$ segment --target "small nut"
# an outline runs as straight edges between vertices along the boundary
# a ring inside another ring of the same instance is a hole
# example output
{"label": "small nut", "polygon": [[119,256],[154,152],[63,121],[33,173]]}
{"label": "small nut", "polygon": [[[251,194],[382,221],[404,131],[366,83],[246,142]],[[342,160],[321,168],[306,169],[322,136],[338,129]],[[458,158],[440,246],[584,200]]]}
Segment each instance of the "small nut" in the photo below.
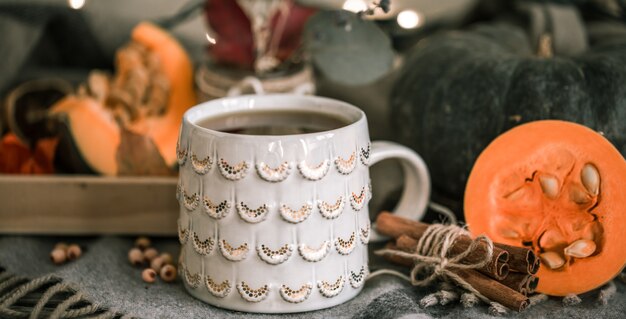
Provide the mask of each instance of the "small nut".
{"label": "small nut", "polygon": [[74,260],[78,258],[82,255],[82,250],[80,246],[76,244],[72,244],[68,246],[67,251],[67,256],[70,261]]}
{"label": "small nut", "polygon": [[142,236],[137,238],[134,245],[140,249],[143,250],[148,249],[146,248],[150,247],[151,243],[150,239],[144,236]]}
{"label": "small nut", "polygon": [[65,249],[59,248],[54,248],[50,254],[51,261],[55,264],[58,265],[65,263],[67,259],[67,253]]}
{"label": "small nut", "polygon": [[173,264],[173,257],[168,253],[162,253],[160,256],[163,260],[165,264]]}
{"label": "small nut", "polygon": [[54,249],[58,249],[67,250],[68,246],[67,243],[63,242],[61,242],[57,243],[54,247]]}
{"label": "small nut", "polygon": [[145,282],[149,283],[153,283],[156,279],[157,275],[156,271],[150,268],[147,268],[143,270],[142,274],[142,278]]}
{"label": "small nut", "polygon": [[171,282],[175,280],[177,275],[177,271],[175,266],[168,264],[164,266],[163,266],[160,271],[160,276],[163,281],[167,282]]}
{"label": "small nut", "polygon": [[163,258],[159,256],[151,260],[150,267],[151,268],[157,272],[161,270],[161,269],[165,264],[165,262]]}
{"label": "small nut", "polygon": [[149,248],[144,251],[144,257],[146,261],[150,262],[159,255],[157,250],[154,248]]}
{"label": "small nut", "polygon": [[136,247],[129,250],[128,254],[128,258],[131,264],[135,266],[138,266],[144,263],[144,255],[142,251],[138,248]]}

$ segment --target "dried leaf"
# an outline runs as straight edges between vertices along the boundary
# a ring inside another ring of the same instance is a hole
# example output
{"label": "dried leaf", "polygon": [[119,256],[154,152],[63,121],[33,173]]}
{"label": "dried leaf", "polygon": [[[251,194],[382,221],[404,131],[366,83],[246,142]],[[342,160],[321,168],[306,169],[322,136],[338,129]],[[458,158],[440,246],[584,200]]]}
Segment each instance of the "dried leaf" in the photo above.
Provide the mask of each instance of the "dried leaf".
{"label": "dried leaf", "polygon": [[[235,0],[212,0],[206,1],[205,12],[206,18],[210,28],[214,31],[217,42],[209,47],[210,56],[218,63],[252,70],[255,61],[258,57],[255,51],[251,23],[249,18]],[[280,10],[270,18],[269,26],[270,34],[268,48],[277,43],[275,55],[281,62],[289,59],[300,48],[302,31],[307,20],[315,11],[311,9],[297,5],[294,1],[290,1],[286,4],[289,8],[283,11]]]}
{"label": "dried leaf", "polygon": [[20,141],[14,133],[8,133],[2,138],[2,142],[0,145],[0,173],[11,174],[16,174],[21,173],[21,166],[30,158],[30,149]]}
{"label": "dried leaf", "polygon": [[212,58],[219,63],[232,65],[251,69],[253,65],[255,58],[253,47],[254,47],[250,21],[235,1],[220,0],[206,2],[205,12],[208,23],[213,31],[217,34],[218,40],[216,44],[209,47]]}
{"label": "dried leaf", "polygon": [[58,144],[60,139],[57,136],[52,138],[44,138],[37,141],[33,153],[32,158],[36,164],[36,174],[51,174],[55,172],[54,165],[54,159]]}
{"label": "dried leaf", "polygon": [[5,135],[0,146],[0,173],[13,174],[50,174],[54,173],[54,168],[53,161],[59,139],[57,138],[49,138],[41,139],[36,142],[34,151],[32,151],[17,138],[12,132]]}

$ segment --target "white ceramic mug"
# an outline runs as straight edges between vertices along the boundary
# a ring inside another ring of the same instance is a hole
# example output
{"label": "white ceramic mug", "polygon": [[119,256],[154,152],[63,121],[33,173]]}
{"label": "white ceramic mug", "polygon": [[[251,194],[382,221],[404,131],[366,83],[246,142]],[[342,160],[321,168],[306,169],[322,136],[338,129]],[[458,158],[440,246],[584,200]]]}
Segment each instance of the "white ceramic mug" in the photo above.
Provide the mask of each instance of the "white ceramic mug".
{"label": "white ceramic mug", "polygon": [[[284,313],[308,311],[330,307],[347,301],[359,293],[368,274],[368,241],[382,238],[371,228],[367,204],[372,195],[368,166],[388,158],[400,158],[405,174],[405,190],[395,213],[414,219],[421,218],[426,208],[430,192],[430,180],[425,164],[415,152],[403,146],[388,142],[370,142],[365,114],[358,108],[343,102],[326,98],[296,95],[254,95],[217,99],[195,106],[184,114],[177,151],[180,170],[177,196],[180,202],[179,237],[182,245],[179,269],[185,286],[190,294],[212,305],[233,310],[262,313]],[[209,118],[250,111],[294,111],[306,111],[341,119],[348,124],[335,129],[315,133],[286,135],[248,135],[227,133],[200,127],[198,123]]]}

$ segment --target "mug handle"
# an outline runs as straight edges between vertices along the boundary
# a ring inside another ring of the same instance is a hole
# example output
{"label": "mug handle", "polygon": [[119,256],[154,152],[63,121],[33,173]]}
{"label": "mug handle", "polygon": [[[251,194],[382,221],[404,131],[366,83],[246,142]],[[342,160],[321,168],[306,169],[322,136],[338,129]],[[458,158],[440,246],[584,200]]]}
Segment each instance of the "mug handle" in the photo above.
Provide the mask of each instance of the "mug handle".
{"label": "mug handle", "polygon": [[[403,217],[415,220],[420,220],[423,216],[425,212],[429,201],[431,188],[429,172],[423,160],[419,155],[409,148],[396,143],[385,141],[376,141],[372,143],[372,152],[370,160],[370,166],[386,159],[395,158],[400,160],[404,176],[404,189],[400,200],[394,210],[394,213]],[[370,239],[371,242],[382,241],[388,238],[378,233],[374,224],[372,233]]]}

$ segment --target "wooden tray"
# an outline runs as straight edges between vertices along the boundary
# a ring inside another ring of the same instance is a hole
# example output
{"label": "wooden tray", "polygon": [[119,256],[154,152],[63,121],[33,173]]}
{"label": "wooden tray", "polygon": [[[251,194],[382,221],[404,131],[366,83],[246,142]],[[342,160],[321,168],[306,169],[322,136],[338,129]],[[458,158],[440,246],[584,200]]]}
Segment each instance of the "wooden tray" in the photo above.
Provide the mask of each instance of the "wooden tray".
{"label": "wooden tray", "polygon": [[0,175],[0,234],[50,234],[83,235],[112,234],[173,235],[177,232],[178,204],[175,195],[177,182],[177,178],[141,177],[57,176],[34,176]]}

